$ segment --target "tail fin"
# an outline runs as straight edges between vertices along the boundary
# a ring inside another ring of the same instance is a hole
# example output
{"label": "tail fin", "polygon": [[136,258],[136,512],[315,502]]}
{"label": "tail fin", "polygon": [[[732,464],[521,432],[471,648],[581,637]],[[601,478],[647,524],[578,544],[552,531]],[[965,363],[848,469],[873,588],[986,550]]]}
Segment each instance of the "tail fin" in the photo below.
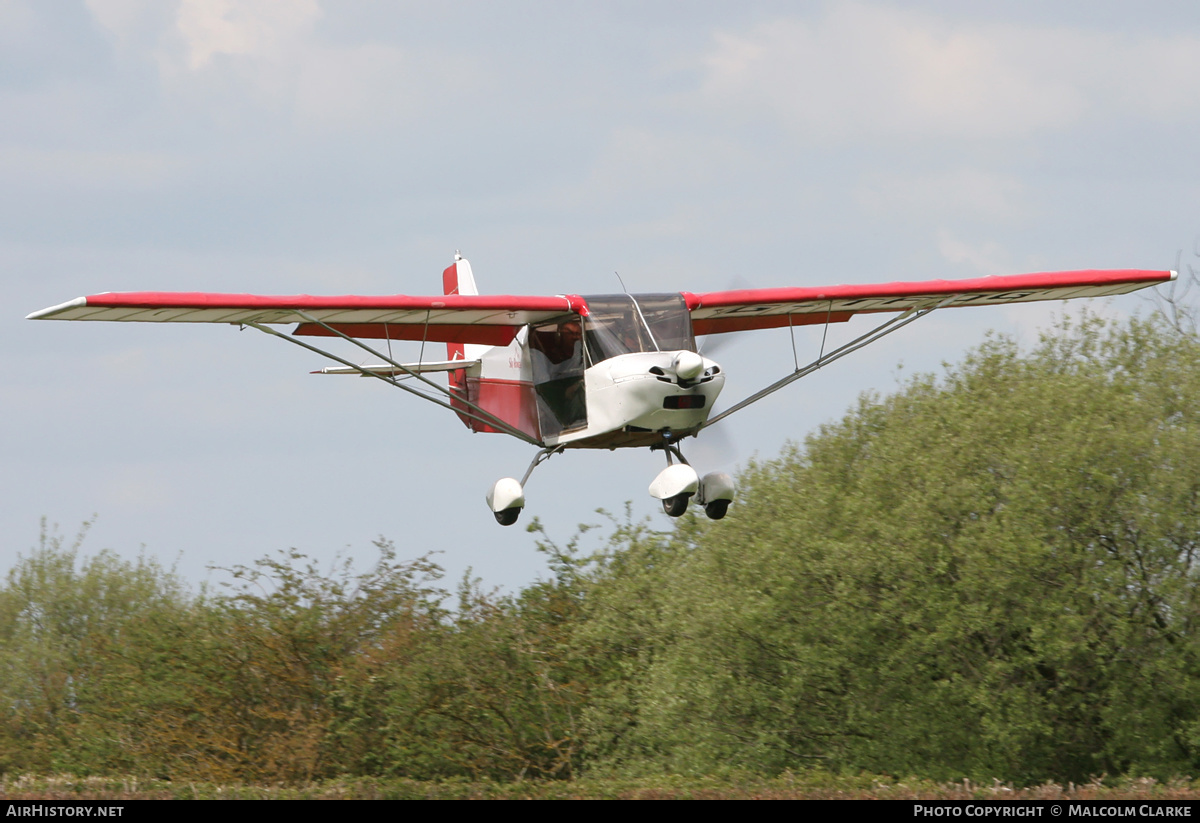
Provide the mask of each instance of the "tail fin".
{"label": "tail fin", "polygon": [[[437,364],[438,370],[446,370],[451,394],[450,405],[459,412],[460,419],[472,432],[494,432],[502,430],[489,423],[465,414],[469,402],[526,433],[536,439],[540,438],[535,397],[532,386],[511,380],[482,376],[488,372],[488,362],[495,370],[501,362],[520,372],[520,351],[524,338],[516,338],[506,347],[496,347],[480,344],[447,343],[447,358],[450,363]],[[456,251],[453,264],[443,271],[444,295],[474,296],[479,294],[469,262]],[[467,378],[467,367],[476,367],[475,377]],[[454,368],[453,363],[462,362],[465,368]],[[506,356],[505,348],[512,350]]]}
{"label": "tail fin", "polygon": [[456,251],[455,256],[455,262],[443,271],[444,294],[478,295],[478,291],[469,262]]}
{"label": "tail fin", "polygon": [[[469,262],[456,251],[453,263],[443,271],[443,278],[444,294],[449,295],[459,294],[466,295],[477,295],[478,292]],[[447,360],[460,360],[465,359],[465,348],[463,343],[447,342]],[[451,375],[451,384],[456,388],[465,389],[465,375],[461,372],[456,372]]]}
{"label": "tail fin", "polygon": [[[478,291],[469,262],[456,251],[453,263],[443,271],[444,294],[478,295]],[[468,391],[465,370],[453,370],[448,373],[449,386],[452,391],[465,399],[468,395]],[[464,343],[447,342],[447,359],[451,361],[467,359]],[[460,414],[460,417],[467,426],[471,427],[472,420]],[[456,405],[452,399],[451,406]]]}

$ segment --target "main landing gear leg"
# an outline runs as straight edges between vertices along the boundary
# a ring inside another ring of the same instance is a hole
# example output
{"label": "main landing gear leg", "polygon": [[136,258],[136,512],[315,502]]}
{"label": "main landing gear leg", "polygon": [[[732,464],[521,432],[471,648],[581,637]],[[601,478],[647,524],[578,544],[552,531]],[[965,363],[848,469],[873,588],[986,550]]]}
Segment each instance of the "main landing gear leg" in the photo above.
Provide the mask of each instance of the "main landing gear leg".
{"label": "main landing gear leg", "polygon": [[732,476],[721,472],[712,472],[700,478],[697,473],[687,462],[677,444],[664,438],[663,444],[651,447],[665,451],[668,466],[654,479],[649,488],[650,495],[661,500],[664,512],[671,517],[678,517],[685,513],[690,500],[695,495],[696,502],[704,507],[706,515],[711,519],[718,520],[724,518],[736,492]]}
{"label": "main landing gear leg", "polygon": [[513,478],[503,478],[497,481],[488,492],[486,500],[498,523],[504,526],[514,525],[526,503],[523,487],[536,467],[553,455],[564,450],[562,446],[542,448],[530,463],[520,482]]}

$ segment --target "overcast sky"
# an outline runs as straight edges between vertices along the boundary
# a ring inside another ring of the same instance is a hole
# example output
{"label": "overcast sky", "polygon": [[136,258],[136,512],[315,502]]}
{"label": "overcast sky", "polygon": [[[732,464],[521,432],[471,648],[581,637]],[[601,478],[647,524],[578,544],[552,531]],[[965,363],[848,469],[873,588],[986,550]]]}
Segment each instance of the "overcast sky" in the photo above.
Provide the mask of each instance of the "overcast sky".
{"label": "overcast sky", "polygon": [[[617,292],[616,270],[634,292],[958,278],[1071,268],[1163,268],[1200,263],[1193,243],[1200,229],[1200,3],[460,2],[420,3],[313,0],[0,0],[0,275],[6,289],[3,452],[3,567],[36,544],[42,516],[68,533],[98,514],[85,548],[154,555],[199,582],[208,571],[293,546],[328,563],[340,550],[368,563],[382,534],[409,557],[433,550],[454,579],[471,566],[486,584],[513,590],[547,572],[523,526],[537,515],[563,541],[599,507],[669,524],[645,489],[665,462],[647,450],[557,455],[532,476],[520,526],[499,528],[482,499],[495,478],[522,473],[534,450],[509,437],[470,434],[455,417],[371,380],[308,375],[323,362],[257,332],[218,326],[27,322],[24,314],[89,293],[136,290],[342,294],[435,293],[456,249],[469,258],[482,292],[543,294]],[[720,444],[689,450],[701,471],[771,456],[845,411],[862,391],[891,391],[904,376],[957,359],[991,329],[1030,343],[1066,306],[943,311],[729,419]],[[744,334],[716,354],[729,376],[724,399],[731,403],[792,368],[786,331]],[[1116,317],[1148,309],[1142,297],[1093,302],[1094,309]],[[817,354],[819,329],[796,334],[801,357]],[[830,330],[833,344],[865,330],[853,323]]]}

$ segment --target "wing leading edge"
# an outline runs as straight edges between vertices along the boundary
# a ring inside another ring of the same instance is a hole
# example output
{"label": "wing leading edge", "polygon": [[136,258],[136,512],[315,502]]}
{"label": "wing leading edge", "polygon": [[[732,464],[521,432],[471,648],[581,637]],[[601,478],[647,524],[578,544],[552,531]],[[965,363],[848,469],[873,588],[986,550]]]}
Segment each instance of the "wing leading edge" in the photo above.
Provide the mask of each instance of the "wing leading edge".
{"label": "wing leading edge", "polygon": [[896,312],[933,305],[950,298],[947,307],[978,306],[1123,294],[1176,279],[1176,272],[1122,269],[1049,272],[968,279],[801,288],[754,289],[697,294],[684,293],[696,335],[845,321],[855,314],[873,312]]}
{"label": "wing leading edge", "polygon": [[[90,295],[32,313],[27,319],[89,320],[127,322],[165,322],[297,324],[297,335],[334,336],[337,332],[357,338],[507,345],[521,327],[570,314],[588,314],[586,301],[578,295],[538,296],[489,295],[387,296],[275,296],[205,293],[136,292]],[[1122,269],[1051,272],[954,280],[744,290],[683,294],[697,335],[843,321],[858,313],[898,312],[948,301],[947,307],[978,306],[1123,294],[1176,279],[1176,272]]]}
{"label": "wing leading edge", "polygon": [[327,326],[351,337],[507,345],[522,326],[573,313],[586,313],[586,303],[578,296],[445,295],[431,296],[318,296],[304,295],[284,296],[202,293],[135,292],[131,293],[106,293],[84,297],[30,314],[27,319],[80,320],[84,321],[297,324],[297,335],[334,336]]}

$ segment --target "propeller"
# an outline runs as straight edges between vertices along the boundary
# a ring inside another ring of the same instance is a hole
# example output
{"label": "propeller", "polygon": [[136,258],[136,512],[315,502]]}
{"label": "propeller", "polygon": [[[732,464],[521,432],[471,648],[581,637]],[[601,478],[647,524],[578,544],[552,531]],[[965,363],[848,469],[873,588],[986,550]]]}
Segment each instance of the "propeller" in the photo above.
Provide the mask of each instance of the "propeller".
{"label": "propeller", "polygon": [[[710,427],[706,427],[699,432],[687,449],[689,461],[706,472],[720,470],[732,473],[737,466],[740,458],[740,452],[728,426],[723,421]],[[720,410],[714,409],[714,417]]]}
{"label": "propeller", "polygon": [[[695,458],[696,464],[704,467],[705,471],[720,470],[734,472],[740,460],[741,454],[729,427],[723,421],[700,431],[689,451]],[[707,358],[716,360],[718,352],[725,351],[739,338],[735,333],[705,335],[698,339],[698,353]],[[754,288],[744,277],[737,275],[728,284],[726,291],[736,291]],[[709,417],[715,417],[724,410],[716,406]]]}
{"label": "propeller", "polygon": [[[735,333],[705,335],[698,341],[698,351],[701,355],[712,359],[716,359],[715,355],[720,351],[727,348],[735,339]],[[735,291],[748,290],[754,288],[744,277],[737,275],[730,281],[726,291]]]}

